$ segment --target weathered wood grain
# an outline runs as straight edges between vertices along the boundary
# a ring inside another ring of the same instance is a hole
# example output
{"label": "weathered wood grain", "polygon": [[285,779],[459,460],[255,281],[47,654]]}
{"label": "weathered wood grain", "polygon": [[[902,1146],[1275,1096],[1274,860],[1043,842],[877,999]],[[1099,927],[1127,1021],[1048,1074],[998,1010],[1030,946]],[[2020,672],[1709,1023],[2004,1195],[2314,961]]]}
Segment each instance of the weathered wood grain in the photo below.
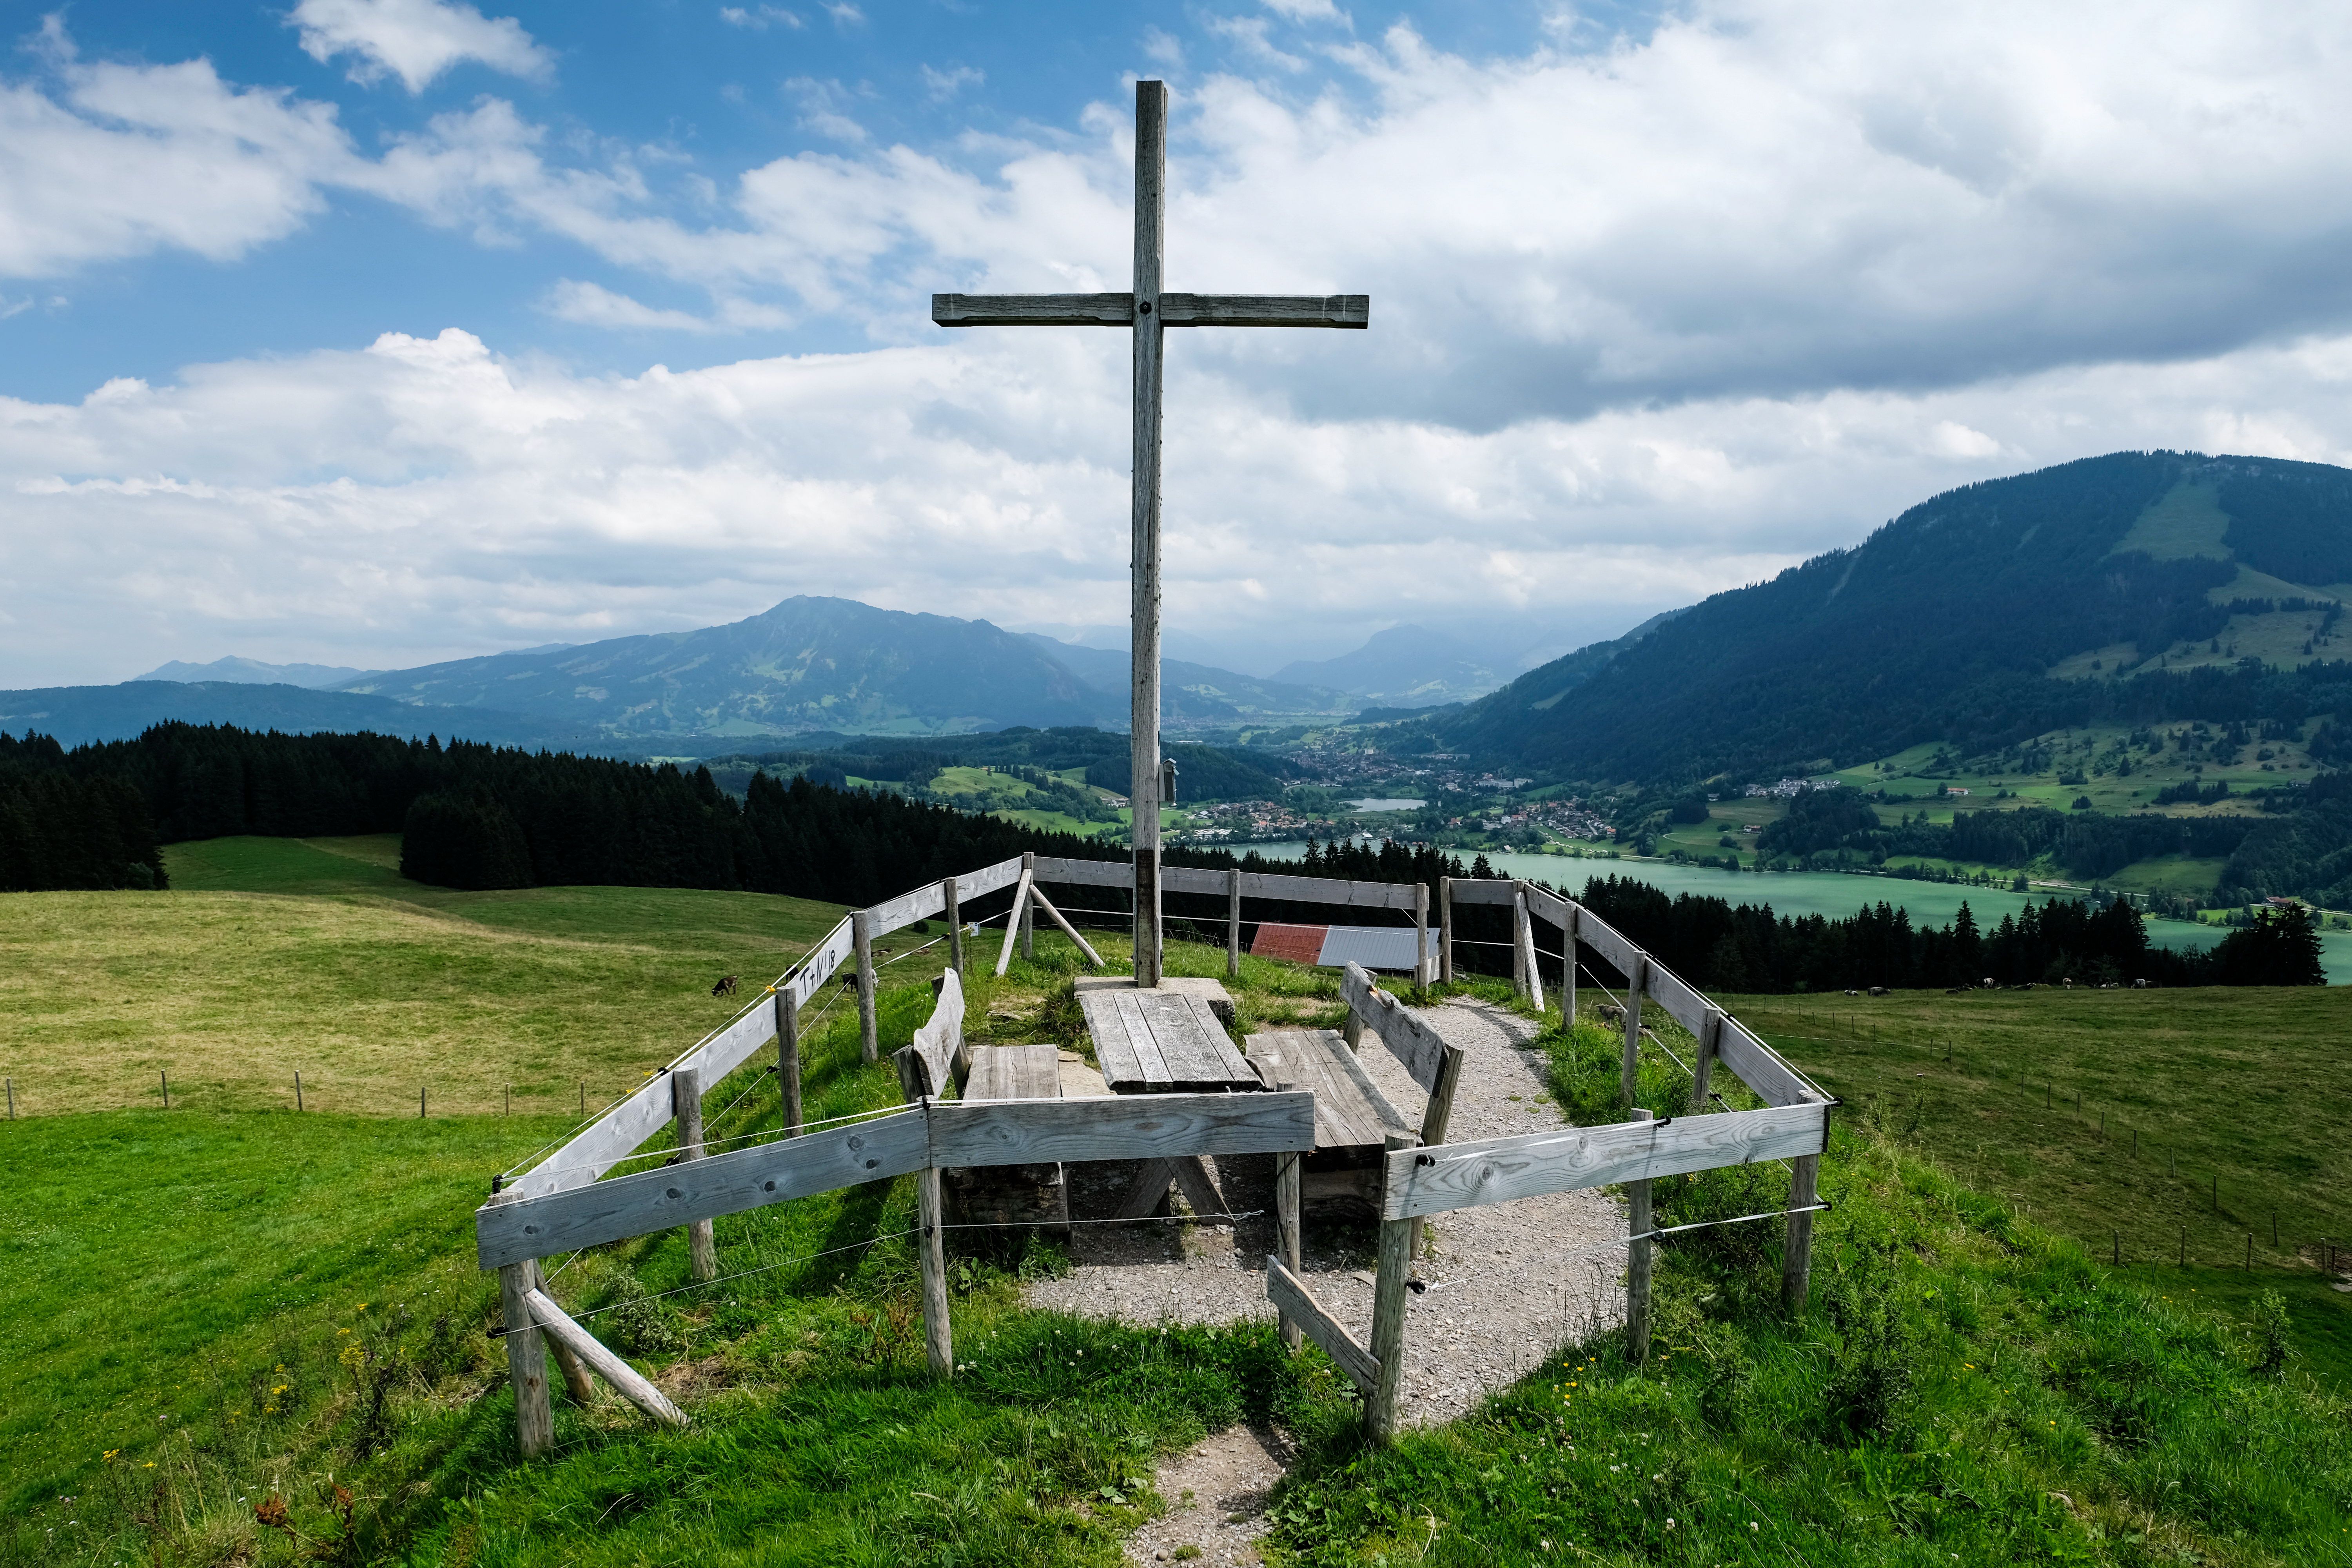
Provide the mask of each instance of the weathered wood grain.
{"label": "weathered wood grain", "polygon": [[1328,1030],[1288,1029],[1268,1031],[1249,1037],[1250,1057],[1279,1064],[1272,1068],[1277,1078],[1314,1095],[1316,1111],[1314,1149],[1318,1152],[1377,1149],[1390,1131],[1404,1130],[1409,1124],[1371,1082],[1355,1056]]}
{"label": "weathered wood grain", "polygon": [[1266,1258],[1267,1299],[1276,1306],[1286,1327],[1297,1329],[1323,1350],[1360,1389],[1370,1394],[1378,1380],[1378,1365],[1370,1352],[1358,1342],[1286,1264],[1283,1258],[1270,1253]]}
{"label": "weathered wood grain", "polygon": [[1086,939],[1057,909],[1038,887],[1033,883],[1027,892],[1031,901],[1045,911],[1077,946],[1091,968],[1099,969],[1104,966],[1101,957]]}
{"label": "weathered wood grain", "polygon": [[866,910],[854,911],[851,918],[856,967],[857,1015],[859,1023],[861,1060],[870,1065],[878,1059],[878,978],[872,953],[873,929]]}
{"label": "weathered wood grain", "polygon": [[[678,1161],[698,1162],[705,1157],[702,1098],[703,1083],[698,1069],[689,1067],[675,1069],[670,1076],[677,1130]],[[688,1222],[690,1275],[693,1279],[706,1282],[717,1277],[717,1263],[714,1235],[711,1220],[705,1218]]]}
{"label": "weathered wood grain", "polygon": [[1300,296],[1222,295],[1164,292],[1159,297],[1162,321],[1168,327],[1218,326],[1365,329],[1369,326],[1369,297],[1365,295]]}
{"label": "weathered wood grain", "polygon": [[1135,296],[1131,293],[982,295],[937,292],[932,296],[931,318],[936,324],[948,327],[1032,325],[1129,326],[1135,319]]}
{"label": "weathered wood grain", "polygon": [[1387,1218],[1402,1218],[1639,1179],[1651,1179],[1769,1159],[1820,1154],[1826,1146],[1827,1106],[1816,1104],[1672,1119],[1668,1121],[1564,1129],[1443,1146],[1388,1160],[1382,1212]]}
{"label": "weathered wood grain", "polygon": [[[1410,1279],[1412,1239],[1416,1228],[1410,1220],[1384,1216],[1380,1232],[1370,1352],[1374,1363],[1374,1379],[1367,1393],[1363,1420],[1368,1436],[1383,1445],[1392,1439],[1396,1424],[1396,1403],[1402,1381],[1406,1296]],[[1386,1162],[1412,1161],[1416,1139],[1409,1133],[1391,1134],[1385,1142]]]}
{"label": "weathered wood grain", "polygon": [[1167,89],[1160,80],[1141,80],[1136,84],[1133,202],[1132,435],[1130,473],[1130,841],[1135,874],[1133,969],[1139,986],[1156,986],[1164,972],[1160,808],[1161,690],[1162,522],[1160,468],[1162,455],[1163,317],[1160,312],[1165,247]]}
{"label": "weathered wood grain", "polygon": [[[1034,879],[1062,885],[1133,889],[1134,868],[1130,861],[1101,861],[1038,855],[1034,858]],[[1167,868],[1164,874],[1171,877],[1180,874],[1180,868]]]}
{"label": "weathered wood grain", "polygon": [[926,1120],[919,1108],[858,1123],[806,1132],[798,1137],[719,1154],[698,1162],[625,1175],[562,1191],[477,1210],[478,1258],[486,1269],[719,1216],[840,1187],[901,1175],[929,1163]]}
{"label": "weathered wood grain", "polygon": [[1799,1105],[1815,1098],[1813,1089],[1788,1063],[1744,1026],[1727,1016],[1717,1033],[1717,1058],[1723,1065],[1764,1100],[1774,1105]]}
{"label": "weathered wood grain", "polygon": [[1410,1007],[1379,987],[1370,973],[1350,961],[1342,973],[1342,994],[1351,1010],[1370,1026],[1425,1094],[1434,1089],[1446,1047],[1436,1032]]}
{"label": "weathered wood grain", "polygon": [[940,1170],[933,1165],[916,1172],[919,1221],[919,1251],[922,1307],[929,1366],[934,1375],[951,1376],[954,1363],[944,1252],[944,1209]]}
{"label": "weathered wood grain", "polygon": [[1514,901],[1517,884],[1510,879],[1452,879],[1452,897],[1456,903],[1467,904],[1508,906]]}
{"label": "weathered wood grain", "polygon": [[526,1308],[540,1329],[568,1350],[617,1392],[656,1423],[676,1428],[686,1428],[689,1420],[661,1391],[569,1316],[543,1289],[532,1289],[525,1296]]}
{"label": "weathered wood grain", "polygon": [[1050,1043],[980,1047],[971,1053],[971,1070],[962,1088],[961,1102],[968,1104],[991,1100],[1053,1099],[1061,1097],[1057,1048]]}
{"label": "weathered wood grain", "polygon": [[[1654,1224],[1651,1179],[1643,1176],[1626,1183],[1629,1242],[1625,1338],[1626,1357],[1637,1365],[1647,1362],[1651,1337],[1652,1279],[1654,1242],[1647,1237]],[[1631,1114],[1634,1124],[1653,1121],[1654,1113],[1637,1106]]]}
{"label": "weathered wood grain", "polygon": [[1020,876],[1012,905],[1008,912],[1003,941],[994,970],[995,975],[1002,976],[1007,973],[1034,884],[1031,871],[1024,868]]}
{"label": "weathered wood grain", "polygon": [[1410,911],[1415,905],[1414,884],[1396,884],[1244,872],[1241,878],[1244,896],[1322,903],[1348,907],[1393,909]]}
{"label": "weathered wood grain", "polygon": [[929,1109],[931,1163],[953,1167],[1277,1152],[1309,1150],[1313,1140],[1313,1097],[1306,1092],[1237,1094],[1174,1094],[971,1104],[935,1102]]}

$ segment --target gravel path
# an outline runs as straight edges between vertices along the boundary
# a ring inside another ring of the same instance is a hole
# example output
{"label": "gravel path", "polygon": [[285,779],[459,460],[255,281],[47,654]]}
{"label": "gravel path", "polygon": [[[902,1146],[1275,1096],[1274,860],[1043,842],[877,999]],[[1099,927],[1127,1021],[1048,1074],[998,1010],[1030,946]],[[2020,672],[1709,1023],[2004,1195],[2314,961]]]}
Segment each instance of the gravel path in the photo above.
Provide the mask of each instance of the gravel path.
{"label": "gravel path", "polygon": [[[1438,1215],[1429,1226],[1435,1252],[1419,1262],[1427,1290],[1409,1296],[1401,1420],[1414,1425],[1443,1423],[1461,1416],[1489,1391],[1517,1382],[1566,1342],[1621,1321],[1622,1258],[1611,1245],[1625,1234],[1622,1205],[1593,1192],[1577,1192]],[[1073,1276],[1031,1285],[1027,1300],[1040,1307],[1138,1322],[1221,1321],[1273,1316],[1264,1290],[1263,1259],[1275,1247],[1271,1159],[1257,1157],[1213,1162],[1230,1206],[1265,1212],[1228,1226],[1162,1225],[1076,1226]],[[1444,1038],[1466,1052],[1449,1134],[1456,1142],[1563,1125],[1556,1106],[1543,1099],[1542,1056],[1525,1046],[1533,1026],[1503,1009],[1459,997],[1425,1014]],[[1311,1290],[1360,1340],[1369,1339],[1375,1228],[1309,1215],[1304,1234],[1304,1276]],[[1409,1122],[1420,1121],[1425,1097],[1369,1032],[1359,1058],[1374,1082]],[[1111,1195],[1073,1170],[1073,1214],[1100,1213]]]}

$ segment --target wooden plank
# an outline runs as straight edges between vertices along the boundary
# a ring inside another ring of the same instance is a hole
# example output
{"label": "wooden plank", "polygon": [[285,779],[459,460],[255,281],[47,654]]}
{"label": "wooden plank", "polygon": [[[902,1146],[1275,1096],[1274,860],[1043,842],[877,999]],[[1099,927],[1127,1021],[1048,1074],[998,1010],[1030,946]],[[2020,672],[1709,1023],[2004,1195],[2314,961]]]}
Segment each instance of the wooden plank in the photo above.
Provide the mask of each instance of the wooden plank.
{"label": "wooden plank", "polygon": [[688,1426],[688,1417],[656,1386],[572,1319],[542,1289],[530,1290],[524,1300],[538,1326],[598,1374],[619,1394],[657,1423],[678,1429]]}
{"label": "wooden plank", "polygon": [[1160,1043],[1142,1012],[1140,995],[1134,991],[1110,994],[1109,1007],[1123,1030],[1141,1069],[1137,1084],[1147,1090],[1165,1090],[1173,1087],[1173,1079]]}
{"label": "wooden plank", "polygon": [[1225,1200],[1210,1175],[1202,1160],[1197,1155],[1181,1155],[1170,1162],[1179,1186],[1196,1216],[1222,1215],[1230,1212]]}
{"label": "wooden plank", "polygon": [[1209,895],[1222,895],[1229,892],[1234,872],[1202,868],[1162,866],[1160,874],[1163,889],[1167,891]]}
{"label": "wooden plank", "polygon": [[1134,994],[1133,1004],[1156,1048],[1171,1088],[1200,1089],[1216,1087],[1213,1078],[1216,1065],[1192,1025],[1192,1015],[1181,997],[1157,992]]}
{"label": "wooden plank", "polygon": [[1579,939],[1610,964],[1622,973],[1630,972],[1639,959],[1646,956],[1643,951],[1605,921],[1584,910],[1579,919]]}
{"label": "wooden plank", "polygon": [[1092,968],[1099,969],[1104,966],[1102,959],[1093,947],[1063,915],[1033,881],[1028,896],[1035,905],[1044,909],[1047,914],[1077,946]]}
{"label": "wooden plank", "polygon": [[1266,1257],[1267,1296],[1287,1324],[1296,1328],[1322,1349],[1359,1388],[1370,1394],[1378,1381],[1378,1365],[1370,1352],[1359,1343],[1276,1254]]}
{"label": "wooden plank", "polygon": [[995,975],[1002,976],[1006,973],[1017,941],[1033,883],[1032,873],[1025,868],[1021,874],[1013,902],[1007,915],[1003,942],[994,970]]}
{"label": "wooden plank", "polygon": [[1130,293],[983,295],[937,292],[932,296],[931,319],[942,327],[1025,325],[1129,326],[1135,319],[1135,296]]}
{"label": "wooden plank", "polygon": [[1342,994],[1353,1012],[1370,1026],[1425,1094],[1434,1089],[1446,1047],[1433,1027],[1395,997],[1379,988],[1369,973],[1351,962],[1342,974]]}
{"label": "wooden plank", "polygon": [[1244,896],[1364,908],[1397,909],[1409,911],[1414,908],[1414,884],[1398,884],[1246,872],[1241,878]]}
{"label": "wooden plank", "polygon": [[933,1104],[930,1108],[930,1163],[951,1167],[1276,1152],[1309,1150],[1313,1141],[1314,1098],[1306,1092],[1176,1094],[1028,1101]]}
{"label": "wooden plank", "polygon": [[1507,879],[1453,879],[1452,896],[1455,903],[1509,906],[1514,900],[1517,884]]}
{"label": "wooden plank", "polygon": [[1725,1016],[1717,1034],[1717,1060],[1769,1105],[1798,1106],[1819,1099],[1817,1093],[1778,1053],[1734,1019]]}
{"label": "wooden plank", "polygon": [[1166,327],[1220,326],[1367,329],[1369,322],[1368,295],[1295,296],[1245,295],[1212,295],[1164,292],[1160,297],[1162,321]]}
{"label": "wooden plank", "polygon": [[1568,900],[1539,886],[1530,883],[1522,883],[1530,916],[1544,920],[1565,931],[1570,922],[1574,906]]}
{"label": "wooden plank", "polygon": [[955,1061],[962,1042],[965,1003],[960,976],[952,969],[942,973],[939,995],[930,1017],[916,1030],[908,1048],[922,1059],[929,1088],[919,1092],[942,1094],[953,1080]]}
{"label": "wooden plank", "polygon": [[845,916],[789,973],[788,986],[797,1005],[804,1006],[822,987],[854,953],[854,933],[851,921]]}
{"label": "wooden plank", "polygon": [[[711,1156],[699,1162],[642,1172],[476,1211],[479,1266],[488,1268],[640,1235],[857,1184],[895,1177],[929,1164],[924,1113],[912,1109],[865,1121]],[[1257,1102],[1267,1096],[1234,1097]]]}
{"label": "wooden plank", "polygon": [[873,906],[866,910],[872,934],[880,936],[945,912],[944,889],[935,881]]}
{"label": "wooden plank", "polygon": [[[1134,867],[1129,861],[1099,861],[1039,855],[1034,858],[1034,880],[1067,885],[1133,889]],[[1171,869],[1162,874],[1173,875]]]}
{"label": "wooden plank", "polygon": [[1139,1220],[1153,1215],[1161,1204],[1175,1178],[1175,1162],[1170,1159],[1157,1159],[1143,1162],[1134,1180],[1115,1207],[1112,1218],[1121,1220]]}
{"label": "wooden plank", "polygon": [[1146,1079],[1140,1047],[1132,1037],[1109,992],[1088,992],[1079,996],[1081,1010],[1096,1048],[1097,1058],[1107,1083],[1114,1088],[1119,1083],[1140,1084]]}
{"label": "wooden plank", "polygon": [[1060,1096],[1057,1048],[1051,1043],[983,1047],[972,1052],[972,1067],[961,1098],[962,1104],[998,1100],[1055,1099]]}
{"label": "wooden plank", "polygon": [[1383,1211],[1389,1219],[1436,1214],[1530,1196],[1679,1174],[1768,1159],[1819,1154],[1826,1148],[1827,1106],[1817,1104],[1673,1119],[1667,1121],[1565,1129],[1454,1144],[1388,1159]]}
{"label": "wooden plank", "polygon": [[1316,1095],[1316,1152],[1378,1148],[1389,1131],[1404,1130],[1409,1124],[1371,1082],[1356,1058],[1329,1030],[1292,1029],[1270,1031],[1250,1037],[1251,1057],[1277,1061],[1276,1077]]}

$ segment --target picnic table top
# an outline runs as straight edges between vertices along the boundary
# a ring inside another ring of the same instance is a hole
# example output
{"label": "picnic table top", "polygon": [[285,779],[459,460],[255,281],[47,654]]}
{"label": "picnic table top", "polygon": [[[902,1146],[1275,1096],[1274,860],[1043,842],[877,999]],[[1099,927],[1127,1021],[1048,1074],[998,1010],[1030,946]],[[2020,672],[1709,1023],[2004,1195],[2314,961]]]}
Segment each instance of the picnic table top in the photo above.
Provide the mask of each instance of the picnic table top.
{"label": "picnic table top", "polygon": [[1208,998],[1196,993],[1127,988],[1082,989],[1078,997],[1106,1082],[1115,1094],[1259,1089],[1262,1081],[1226,1034]]}

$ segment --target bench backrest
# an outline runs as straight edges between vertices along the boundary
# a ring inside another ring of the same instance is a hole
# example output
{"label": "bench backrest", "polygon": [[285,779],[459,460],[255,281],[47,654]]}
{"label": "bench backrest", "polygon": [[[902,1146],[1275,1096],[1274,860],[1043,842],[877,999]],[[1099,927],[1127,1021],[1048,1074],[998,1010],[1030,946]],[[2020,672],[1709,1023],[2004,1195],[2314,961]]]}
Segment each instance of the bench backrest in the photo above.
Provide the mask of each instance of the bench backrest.
{"label": "bench backrest", "polygon": [[1342,983],[1343,996],[1355,1016],[1378,1037],[1425,1093],[1435,1092],[1447,1047],[1433,1029],[1412,1010],[1378,987],[1369,972],[1351,962],[1344,969]]}
{"label": "bench backrest", "polygon": [[937,999],[931,1017],[917,1030],[911,1044],[894,1054],[901,1082],[903,1098],[910,1103],[928,1096],[942,1096],[950,1086],[960,1089],[971,1067],[963,1036],[964,995],[958,971],[946,969],[937,984]]}
{"label": "bench backrest", "polygon": [[1443,1144],[1447,1135],[1451,1109],[1462,1070],[1465,1052],[1458,1047],[1446,1045],[1429,1024],[1391,994],[1378,988],[1370,973],[1351,961],[1343,973],[1342,990],[1352,1016],[1375,1034],[1429,1097],[1420,1140],[1425,1145]]}

